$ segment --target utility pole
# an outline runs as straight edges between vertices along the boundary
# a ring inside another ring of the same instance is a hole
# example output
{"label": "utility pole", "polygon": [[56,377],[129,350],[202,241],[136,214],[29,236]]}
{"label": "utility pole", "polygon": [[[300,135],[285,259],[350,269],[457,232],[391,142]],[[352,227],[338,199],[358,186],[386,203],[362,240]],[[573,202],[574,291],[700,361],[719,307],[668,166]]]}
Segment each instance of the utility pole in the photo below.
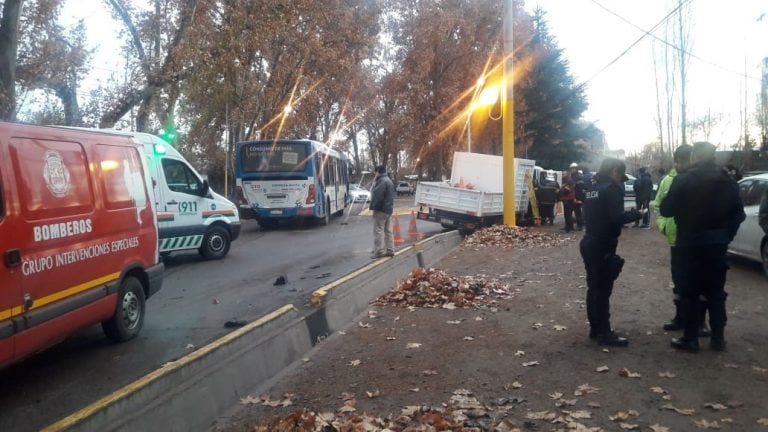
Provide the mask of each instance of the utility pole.
{"label": "utility pole", "polygon": [[515,203],[514,140],[514,103],[513,90],[514,86],[513,75],[513,27],[514,11],[513,0],[504,0],[503,22],[504,34],[503,52],[504,56],[503,81],[505,89],[502,99],[502,132],[503,166],[503,202],[504,210],[503,221],[506,226],[516,226]]}

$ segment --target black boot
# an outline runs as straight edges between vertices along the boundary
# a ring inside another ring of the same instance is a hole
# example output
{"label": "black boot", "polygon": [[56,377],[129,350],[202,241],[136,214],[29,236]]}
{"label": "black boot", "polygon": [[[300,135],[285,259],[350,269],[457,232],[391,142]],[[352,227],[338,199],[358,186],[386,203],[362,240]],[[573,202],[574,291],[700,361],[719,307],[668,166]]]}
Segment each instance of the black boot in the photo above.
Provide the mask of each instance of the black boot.
{"label": "black boot", "polygon": [[614,331],[609,331],[597,335],[597,339],[598,345],[610,346],[617,347],[624,347],[628,346],[629,342],[627,338],[617,335]]}
{"label": "black boot", "polygon": [[699,352],[699,343],[697,338],[688,339],[684,337],[679,338],[673,338],[671,341],[671,346],[676,349],[685,351],[695,353]]}
{"label": "black boot", "polygon": [[713,327],[711,336],[710,341],[710,349],[717,351],[726,351],[726,343],[724,339],[724,328],[717,329]]}
{"label": "black boot", "polygon": [[675,315],[673,319],[668,323],[663,324],[663,330],[668,331],[678,331],[683,329],[683,326],[680,311],[680,300],[674,300],[675,310]]}

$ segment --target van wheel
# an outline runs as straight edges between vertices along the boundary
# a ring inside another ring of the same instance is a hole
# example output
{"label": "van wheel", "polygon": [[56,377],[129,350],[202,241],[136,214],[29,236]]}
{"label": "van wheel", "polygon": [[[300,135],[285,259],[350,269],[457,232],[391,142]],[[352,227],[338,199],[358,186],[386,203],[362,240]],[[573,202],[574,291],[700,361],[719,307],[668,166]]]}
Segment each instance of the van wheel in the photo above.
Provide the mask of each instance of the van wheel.
{"label": "van wheel", "polygon": [[213,226],[209,228],[204,237],[203,242],[199,249],[199,253],[206,259],[220,259],[226,256],[230,248],[230,237],[227,230],[220,226]]}
{"label": "van wheel", "polygon": [[143,325],[145,310],[145,299],[143,285],[136,277],[130,276],[125,278],[121,284],[118,294],[116,310],[112,318],[102,323],[102,327],[104,332],[108,338],[116,342],[125,342],[137,336]]}

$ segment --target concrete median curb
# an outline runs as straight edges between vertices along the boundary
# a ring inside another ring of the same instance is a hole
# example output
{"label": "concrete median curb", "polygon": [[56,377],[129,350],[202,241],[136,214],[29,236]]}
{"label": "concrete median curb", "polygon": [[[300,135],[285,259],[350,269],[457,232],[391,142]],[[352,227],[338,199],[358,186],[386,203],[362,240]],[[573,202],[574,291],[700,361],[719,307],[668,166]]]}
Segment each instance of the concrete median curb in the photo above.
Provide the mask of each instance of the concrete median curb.
{"label": "concrete median curb", "polygon": [[[418,250],[411,246],[401,250],[392,258],[378,260],[315,291],[311,300],[314,308],[302,311],[291,305],[286,305],[178,360],[172,362],[59,421],[45,428],[43,432],[55,432],[67,430],[87,431],[142,430],[183,431],[207,430],[217,417],[238,403],[239,399],[297,361],[324,337],[340,329],[365,310],[371,300],[390,289],[416,266]],[[424,263],[431,266],[461,243],[461,236],[453,230],[419,242]]]}

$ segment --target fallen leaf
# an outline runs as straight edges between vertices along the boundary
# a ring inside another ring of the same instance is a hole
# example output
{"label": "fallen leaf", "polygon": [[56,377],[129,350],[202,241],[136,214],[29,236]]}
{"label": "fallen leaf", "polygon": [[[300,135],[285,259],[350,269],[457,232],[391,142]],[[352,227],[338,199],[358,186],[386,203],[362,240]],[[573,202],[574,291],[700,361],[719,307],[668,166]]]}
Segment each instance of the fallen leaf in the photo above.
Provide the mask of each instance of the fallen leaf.
{"label": "fallen leaf", "polygon": [[513,354],[516,356],[524,356],[525,354],[525,352],[520,350],[518,350]]}
{"label": "fallen leaf", "polygon": [[378,312],[374,310],[369,310],[368,313],[369,319],[374,319],[378,316]]}
{"label": "fallen leaf", "polygon": [[636,424],[624,423],[620,423],[619,425],[622,429],[627,430],[638,430],[640,425]]}
{"label": "fallen leaf", "polygon": [[407,343],[406,348],[407,349],[414,349],[418,348],[423,345],[420,343],[410,342],[412,343]]}
{"label": "fallen leaf", "polygon": [[554,325],[553,328],[554,330],[559,331],[563,331],[567,329],[567,327],[566,326],[558,325]]}
{"label": "fallen leaf", "polygon": [[574,392],[574,396],[582,396],[587,394],[596,393],[599,389],[591,386],[588,384],[581,384]]}
{"label": "fallen leaf", "polygon": [[393,336],[390,336],[386,337],[386,340],[389,341],[393,341],[397,339],[397,338]]}
{"label": "fallen leaf", "polygon": [[601,408],[601,404],[596,402],[590,402],[586,404],[588,405],[587,406],[591,408]]}
{"label": "fallen leaf", "polygon": [[399,321],[400,320],[400,316],[396,316],[393,320],[395,322]]}
{"label": "fallen leaf", "polygon": [[616,415],[610,416],[609,415],[609,420],[614,421],[624,421],[630,418],[631,417],[635,417],[640,416],[638,412],[634,410],[629,410],[627,411],[620,411],[615,414]]}
{"label": "fallen leaf", "polygon": [[556,400],[555,405],[558,407],[563,407],[572,406],[576,404],[578,400],[579,399],[561,399],[563,398]]}
{"label": "fallen leaf", "polygon": [[481,316],[477,316],[473,319],[476,321],[483,321],[483,318]]}
{"label": "fallen leaf", "polygon": [[658,373],[659,378],[660,377],[671,378],[675,378],[676,376],[676,375],[670,372],[667,371]]}
{"label": "fallen leaf", "polygon": [[542,323],[534,323],[532,327],[534,329],[538,329],[544,326],[543,325]]}
{"label": "fallen leaf", "polygon": [[351,366],[355,367],[361,364],[361,361],[358,359],[356,359],[349,362],[348,361],[348,365]]}
{"label": "fallen leaf", "polygon": [[341,335],[345,335],[347,334],[346,331],[339,331],[338,333]]}
{"label": "fallen leaf", "polygon": [[604,365],[596,368],[596,372],[602,373],[605,372],[609,371],[609,367]]}
{"label": "fallen leaf", "polygon": [[610,353],[610,350],[606,348],[604,348],[603,347],[602,352],[606,353]]}
{"label": "fallen leaf", "polygon": [[641,374],[629,371],[627,368],[624,368],[618,372],[618,375],[622,377],[629,378],[639,378],[642,376]]}
{"label": "fallen leaf", "polygon": [[554,393],[548,395],[548,396],[553,399],[558,399],[562,398],[563,394],[564,393],[556,392]]}
{"label": "fallen leaf", "polygon": [[759,418],[757,421],[757,423],[764,426],[768,426],[768,418]]}
{"label": "fallen leaf", "polygon": [[705,403],[704,406],[706,408],[710,408],[715,411],[724,410],[728,408],[727,406],[719,403]]}
{"label": "fallen leaf", "polygon": [[471,336],[465,336],[463,339],[467,341],[472,341],[475,339]]}
{"label": "fallen leaf", "polygon": [[366,394],[368,398],[374,398],[380,396],[380,392],[378,389],[372,392],[370,391],[366,391]]}
{"label": "fallen leaf", "polygon": [[676,412],[679,414],[689,416],[693,415],[696,411],[693,409],[680,409],[670,404],[666,404],[661,408],[664,409],[671,410]]}
{"label": "fallen leaf", "polygon": [[421,390],[418,388],[412,388],[410,389],[409,390],[409,391],[414,392],[418,392]]}
{"label": "fallen leaf", "polygon": [[695,420],[694,423],[698,428],[705,429],[720,429],[721,427],[720,423],[716,420],[711,422],[706,420],[707,419],[702,419],[698,420]]}
{"label": "fallen leaf", "polygon": [[432,375],[436,375],[439,373],[435,370],[423,370],[421,373],[421,374],[427,376]]}
{"label": "fallen leaf", "polygon": [[369,328],[372,326],[368,323],[358,322],[359,327],[364,328]]}
{"label": "fallen leaf", "polygon": [[345,401],[343,406],[338,409],[337,411],[341,413],[350,413],[356,411],[355,404],[356,406],[356,401],[355,399],[351,399]]}
{"label": "fallen leaf", "polygon": [[263,401],[259,398],[254,397],[249,395],[249,396],[240,399],[240,403],[243,405],[249,405],[251,404],[256,405],[260,405]]}
{"label": "fallen leaf", "polygon": [[517,389],[524,387],[523,386],[520,382],[516,381],[511,384],[511,386],[512,388]]}
{"label": "fallen leaf", "polygon": [[539,365],[539,362],[537,361],[533,361],[529,362],[526,362],[522,363],[522,366],[526,367],[530,367],[534,366]]}
{"label": "fallen leaf", "polygon": [[401,410],[401,415],[410,417],[412,416],[421,410],[421,407],[417,405],[418,406],[407,406]]}
{"label": "fallen leaf", "polygon": [[189,350],[191,349],[195,349],[195,345],[194,345],[190,343],[185,346],[185,349]]}
{"label": "fallen leaf", "polygon": [[726,368],[737,369],[740,367],[736,364],[730,363],[725,363],[724,366]]}
{"label": "fallen leaf", "polygon": [[460,324],[463,321],[459,320],[452,320],[450,321],[446,321],[447,324],[456,325]]}
{"label": "fallen leaf", "polygon": [[575,419],[587,419],[592,418],[592,416],[591,412],[584,410],[579,410],[577,411],[564,411],[562,412]]}
{"label": "fallen leaf", "polygon": [[733,419],[731,418],[723,418],[719,420],[723,423],[733,423]]}
{"label": "fallen leaf", "polygon": [[752,370],[756,371],[757,372],[764,373],[768,372],[768,369],[756,366],[752,366]]}
{"label": "fallen leaf", "polygon": [[667,394],[667,391],[660,387],[651,387],[650,390],[655,393],[660,394]]}
{"label": "fallen leaf", "polygon": [[539,412],[527,412],[526,417],[527,419],[536,420],[553,420],[557,417],[555,413],[547,411],[541,411]]}
{"label": "fallen leaf", "polygon": [[653,431],[651,432],[670,432],[669,428],[668,428],[664,426],[660,426],[659,424],[655,424],[648,427]]}

